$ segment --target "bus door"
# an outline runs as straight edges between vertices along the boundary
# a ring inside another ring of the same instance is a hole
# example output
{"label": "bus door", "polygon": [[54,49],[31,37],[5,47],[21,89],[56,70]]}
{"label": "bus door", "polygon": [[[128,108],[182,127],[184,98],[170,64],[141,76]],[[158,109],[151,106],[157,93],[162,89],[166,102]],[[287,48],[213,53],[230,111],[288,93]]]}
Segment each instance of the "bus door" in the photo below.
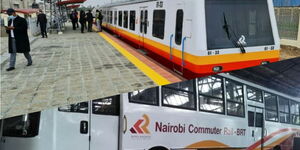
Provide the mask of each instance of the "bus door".
{"label": "bus door", "polygon": [[149,23],[148,22],[148,12],[147,7],[140,7],[140,19],[139,24],[140,22],[140,27],[139,42],[140,48],[144,48],[145,36],[147,33]]}
{"label": "bus door", "polygon": [[249,132],[250,132],[248,137],[251,138],[247,141],[251,142],[248,144],[251,145],[256,142],[260,140],[262,140],[262,138],[264,135],[264,130],[263,132],[264,126],[264,113],[263,108],[248,106],[248,120]]}
{"label": "bus door", "polygon": [[80,103],[66,106],[58,108],[58,111],[55,111],[54,118],[54,127],[53,127],[55,132],[54,135],[56,146],[55,150],[64,150],[68,149],[73,150],[89,150],[89,108],[88,110],[89,103],[87,102],[82,102],[84,103]]}
{"label": "bus door", "polygon": [[92,101],[91,110],[91,118],[90,116],[91,127],[90,125],[91,131],[90,150],[118,150],[119,144],[119,127],[120,105],[120,96],[112,96],[114,97],[110,97],[102,99]]}

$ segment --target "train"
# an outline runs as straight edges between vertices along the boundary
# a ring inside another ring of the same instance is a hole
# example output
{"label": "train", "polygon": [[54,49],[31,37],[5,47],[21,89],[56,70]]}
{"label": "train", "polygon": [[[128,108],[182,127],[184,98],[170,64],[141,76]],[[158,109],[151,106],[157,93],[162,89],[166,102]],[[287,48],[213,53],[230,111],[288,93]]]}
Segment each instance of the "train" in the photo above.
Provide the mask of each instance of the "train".
{"label": "train", "polygon": [[167,0],[140,0],[138,1],[133,1],[106,5],[99,8],[104,16],[103,27],[112,33],[117,35],[131,44],[145,51],[147,55],[153,58],[160,63],[189,79],[224,72],[241,69],[254,66],[262,65],[279,61],[280,53],[280,42],[272,0]]}

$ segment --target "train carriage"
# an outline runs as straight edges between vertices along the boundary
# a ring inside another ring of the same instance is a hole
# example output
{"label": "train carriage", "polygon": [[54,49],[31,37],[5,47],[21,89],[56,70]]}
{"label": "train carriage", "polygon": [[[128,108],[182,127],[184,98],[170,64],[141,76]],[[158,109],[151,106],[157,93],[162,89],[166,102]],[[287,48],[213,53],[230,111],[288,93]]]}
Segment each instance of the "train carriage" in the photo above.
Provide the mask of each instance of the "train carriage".
{"label": "train carriage", "polygon": [[145,90],[141,90],[102,99],[62,107],[22,116],[6,119],[2,122],[3,128],[3,136],[0,143],[1,150],[126,150],[163,150],[196,149],[205,150],[209,149],[230,150],[299,150],[300,146],[300,99],[264,87],[226,74],[211,76],[160,87]]}
{"label": "train carriage", "polygon": [[120,36],[125,40],[147,51],[149,55],[170,68],[188,78],[228,71],[254,66],[275,62],[279,60],[279,56],[280,42],[274,13],[272,0],[142,0],[105,6],[100,8],[104,15],[104,19],[103,26],[112,32]]}

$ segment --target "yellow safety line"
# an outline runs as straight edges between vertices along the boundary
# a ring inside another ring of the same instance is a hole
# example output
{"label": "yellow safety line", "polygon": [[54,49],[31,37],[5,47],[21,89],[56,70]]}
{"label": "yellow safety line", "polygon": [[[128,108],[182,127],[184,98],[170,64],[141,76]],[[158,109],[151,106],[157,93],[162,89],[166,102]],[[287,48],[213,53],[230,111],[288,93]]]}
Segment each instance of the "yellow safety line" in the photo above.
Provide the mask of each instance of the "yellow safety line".
{"label": "yellow safety line", "polygon": [[161,86],[162,85],[166,85],[171,83],[171,82],[159,74],[155,71],[140,60],[130,53],[124,48],[120,45],[111,39],[103,33],[99,33],[99,35],[105,39],[108,42],[115,48],[124,56],[140,70],[150,78],[157,84]]}

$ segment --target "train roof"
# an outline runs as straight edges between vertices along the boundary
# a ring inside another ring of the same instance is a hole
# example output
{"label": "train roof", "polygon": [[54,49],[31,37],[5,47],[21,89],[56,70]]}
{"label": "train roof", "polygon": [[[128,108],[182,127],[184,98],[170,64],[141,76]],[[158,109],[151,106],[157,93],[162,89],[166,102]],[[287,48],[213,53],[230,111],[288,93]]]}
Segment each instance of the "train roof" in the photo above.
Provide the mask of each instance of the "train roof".
{"label": "train roof", "polygon": [[140,3],[148,2],[153,1],[158,1],[156,0],[132,0],[130,1],[126,1],[116,2],[109,4],[101,6],[102,8],[105,7],[103,8],[107,7],[111,7],[116,6],[126,5]]}
{"label": "train roof", "polygon": [[278,62],[262,66],[254,67],[246,69],[231,72],[230,74],[232,75],[251,82],[283,93],[291,96],[300,98],[300,58],[294,58],[296,59],[291,59]]}

